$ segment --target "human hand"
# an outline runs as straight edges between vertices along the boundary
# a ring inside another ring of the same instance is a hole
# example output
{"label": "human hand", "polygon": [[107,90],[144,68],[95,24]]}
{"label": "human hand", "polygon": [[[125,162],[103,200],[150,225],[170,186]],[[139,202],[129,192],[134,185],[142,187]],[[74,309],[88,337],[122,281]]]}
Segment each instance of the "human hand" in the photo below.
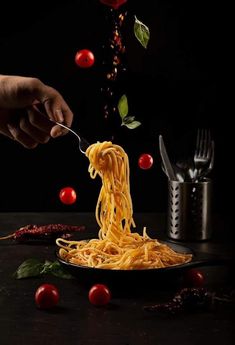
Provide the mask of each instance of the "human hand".
{"label": "human hand", "polygon": [[59,126],[54,124],[53,121],[61,122],[70,127],[73,119],[73,114],[69,107],[59,92],[53,88],[46,85],[36,78],[23,77],[19,76],[0,76],[0,133],[8,137],[17,141],[27,148],[33,148],[40,144],[48,142],[51,137],[55,138],[68,132]]}

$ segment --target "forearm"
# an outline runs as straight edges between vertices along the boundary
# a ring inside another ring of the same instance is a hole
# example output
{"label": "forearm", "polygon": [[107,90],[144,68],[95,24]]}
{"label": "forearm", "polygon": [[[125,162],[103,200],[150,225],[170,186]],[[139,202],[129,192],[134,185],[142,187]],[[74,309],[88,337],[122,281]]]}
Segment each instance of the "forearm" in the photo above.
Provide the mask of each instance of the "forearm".
{"label": "forearm", "polygon": [[[5,101],[6,95],[6,82],[7,76],[5,75],[1,75],[0,73],[0,131],[2,128],[2,118],[5,118],[8,114],[9,111],[5,109],[6,107]],[[4,127],[5,129],[5,124]]]}
{"label": "forearm", "polygon": [[16,109],[25,108],[32,105],[35,99],[35,91],[43,85],[37,78],[25,77],[9,75],[0,75],[0,108],[12,109]]}
{"label": "forearm", "polygon": [[2,75],[0,75],[0,113],[1,113],[4,111],[1,109],[6,107],[5,97],[6,99],[6,85],[8,76]]}

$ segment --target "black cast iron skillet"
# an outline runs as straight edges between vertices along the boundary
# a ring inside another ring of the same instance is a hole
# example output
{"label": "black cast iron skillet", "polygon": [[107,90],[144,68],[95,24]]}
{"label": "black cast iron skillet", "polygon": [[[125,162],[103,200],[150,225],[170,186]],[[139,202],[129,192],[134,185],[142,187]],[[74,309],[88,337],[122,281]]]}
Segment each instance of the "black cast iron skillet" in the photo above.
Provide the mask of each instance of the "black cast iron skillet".
{"label": "black cast iron skillet", "polygon": [[150,269],[116,270],[93,268],[79,265],[67,262],[59,256],[59,247],[56,251],[56,255],[58,260],[64,268],[77,278],[78,278],[80,283],[86,285],[90,285],[100,283],[108,284],[119,288],[123,286],[128,287],[141,288],[154,288],[166,284],[171,284],[171,285],[179,279],[184,271],[190,268],[200,267],[205,266],[226,265],[232,264],[234,260],[222,257],[213,254],[195,252],[190,248],[184,245],[165,241],[161,241],[169,246],[178,253],[188,253],[192,254],[192,260],[188,263],[162,268]]}

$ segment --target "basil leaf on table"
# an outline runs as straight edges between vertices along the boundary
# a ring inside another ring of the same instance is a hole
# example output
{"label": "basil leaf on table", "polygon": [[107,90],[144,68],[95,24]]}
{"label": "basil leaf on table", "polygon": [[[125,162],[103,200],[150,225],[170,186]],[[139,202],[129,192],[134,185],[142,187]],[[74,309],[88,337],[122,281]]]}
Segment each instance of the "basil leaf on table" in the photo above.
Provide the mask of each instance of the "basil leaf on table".
{"label": "basil leaf on table", "polygon": [[50,271],[54,276],[66,279],[71,279],[74,277],[71,274],[64,270],[60,263],[58,261],[54,261],[51,265],[50,269],[52,270]]}
{"label": "basil leaf on table", "polygon": [[26,260],[21,264],[13,275],[16,279],[21,279],[41,276],[41,275],[50,273],[54,275],[55,276],[66,279],[71,279],[74,277],[65,271],[58,261],[51,262],[51,261],[46,260],[44,263],[39,261],[40,260],[32,258]]}
{"label": "basil leaf on table", "polygon": [[15,271],[14,276],[16,279],[20,279],[30,277],[35,277],[40,275],[42,271],[43,267],[43,263],[36,259],[29,259],[25,261],[24,261],[18,268],[16,272]]}

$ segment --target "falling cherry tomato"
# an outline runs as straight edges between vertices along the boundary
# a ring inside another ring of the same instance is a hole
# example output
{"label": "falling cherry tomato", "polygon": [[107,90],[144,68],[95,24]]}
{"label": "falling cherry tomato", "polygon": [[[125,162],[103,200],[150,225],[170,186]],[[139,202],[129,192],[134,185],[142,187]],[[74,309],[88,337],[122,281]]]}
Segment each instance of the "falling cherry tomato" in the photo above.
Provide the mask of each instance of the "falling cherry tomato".
{"label": "falling cherry tomato", "polygon": [[70,205],[75,203],[77,198],[77,195],[75,190],[71,187],[65,187],[61,189],[59,195],[60,200],[63,204]]}
{"label": "falling cherry tomato", "polygon": [[90,303],[96,306],[102,306],[108,304],[111,298],[111,294],[110,291],[106,285],[102,284],[95,284],[90,288],[88,296],[89,298]]}
{"label": "falling cherry tomato", "polygon": [[128,1],[126,0],[100,0],[100,2],[106,5],[110,6],[115,9],[117,9],[122,5]]}
{"label": "falling cherry tomato", "polygon": [[138,164],[140,168],[146,170],[146,169],[150,169],[152,167],[153,163],[153,157],[149,154],[145,153],[140,156],[138,160]]}
{"label": "falling cherry tomato", "polygon": [[78,66],[82,68],[89,68],[94,65],[95,59],[94,55],[90,50],[86,49],[81,49],[83,50],[78,51],[75,56],[75,62],[77,65]]}
{"label": "falling cherry tomato", "polygon": [[205,281],[205,277],[203,273],[199,270],[194,268],[187,270],[184,275],[184,282],[187,286],[194,287],[201,287],[203,286]]}
{"label": "falling cherry tomato", "polygon": [[59,300],[59,292],[56,286],[49,284],[46,283],[38,287],[35,293],[35,301],[37,306],[41,309],[50,309],[57,305]]}

